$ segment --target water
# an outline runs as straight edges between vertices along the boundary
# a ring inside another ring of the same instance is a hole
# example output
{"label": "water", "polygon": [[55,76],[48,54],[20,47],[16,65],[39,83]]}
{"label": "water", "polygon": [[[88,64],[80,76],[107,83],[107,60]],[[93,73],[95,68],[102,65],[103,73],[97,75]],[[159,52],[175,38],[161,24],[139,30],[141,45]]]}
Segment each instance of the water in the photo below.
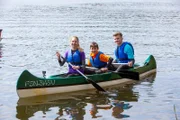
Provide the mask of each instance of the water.
{"label": "water", "polygon": [[[117,110],[117,117],[132,120],[175,120],[177,116],[180,120],[180,111],[179,96],[180,90],[179,85],[180,63],[179,65],[180,55],[180,34],[180,11],[179,7],[180,3],[177,1],[155,1],[143,2],[137,0],[133,2],[129,1],[120,2],[114,1],[99,2],[93,1],[89,4],[87,1],[80,4],[80,0],[75,3],[67,2],[66,4],[57,2],[49,4],[41,2],[37,3],[33,2],[25,4],[17,2],[10,6],[7,1],[6,3],[0,2],[0,29],[3,29],[2,36],[4,38],[0,43],[0,83],[1,87],[0,92],[0,120],[31,119],[31,120],[40,119],[52,120],[53,119],[72,119],[71,115],[76,116],[78,120],[85,119],[87,120],[92,119],[104,120],[115,119],[112,112],[116,108],[99,109],[91,110],[94,104],[99,105],[103,104],[108,105],[112,99],[123,101],[131,107],[123,110]],[[46,69],[48,75],[66,72],[66,66],[60,68],[56,59],[55,53],[57,50],[63,53],[69,48],[69,37],[75,35],[79,36],[81,47],[85,50],[87,58],[89,53],[89,44],[92,40],[98,42],[101,50],[113,57],[113,49],[116,45],[113,43],[112,34],[117,31],[121,31],[124,35],[124,41],[129,41],[134,45],[136,62],[139,63],[143,62],[149,54],[154,55],[157,61],[157,74],[137,84],[132,85],[120,86],[109,88],[114,93],[111,95],[105,95],[99,94],[94,91],[81,93],[77,93],[65,95],[58,95],[48,96],[26,100],[19,99],[16,93],[16,81],[23,70],[27,69],[35,75],[42,76],[42,71]]]}

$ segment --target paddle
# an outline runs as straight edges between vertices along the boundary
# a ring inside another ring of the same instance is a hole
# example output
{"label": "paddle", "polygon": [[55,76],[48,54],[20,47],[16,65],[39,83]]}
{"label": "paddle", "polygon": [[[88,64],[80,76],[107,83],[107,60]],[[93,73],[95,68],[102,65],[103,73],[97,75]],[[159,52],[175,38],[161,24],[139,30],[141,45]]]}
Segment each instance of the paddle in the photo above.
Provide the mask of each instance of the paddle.
{"label": "paddle", "polygon": [[115,71],[112,72],[117,73],[123,78],[129,78],[135,80],[139,80],[139,73],[134,71],[125,70],[121,70],[117,72]]}
{"label": "paddle", "polygon": [[[109,70],[109,72],[115,73],[119,74],[122,78],[129,78],[135,80],[139,80],[139,73],[135,71],[131,71],[127,69],[117,69],[117,71],[115,71]],[[127,63],[115,63],[115,64],[122,65],[127,65]],[[88,67],[89,69],[93,69],[97,70],[99,68],[92,67]],[[112,63],[113,64],[114,66],[114,63]]]}
{"label": "paddle", "polygon": [[[86,76],[80,71],[77,69],[75,70],[80,74],[90,83],[98,90],[101,91],[106,92],[104,89],[97,84],[91,79]],[[67,62],[65,58],[61,56],[61,58],[63,58],[72,68],[73,65],[69,62]]]}
{"label": "paddle", "polygon": [[116,69],[117,70],[113,72],[116,73],[118,73],[121,77],[125,78],[129,78],[135,80],[139,80],[139,73],[134,71],[131,71],[127,69],[121,69],[122,66],[120,65],[128,65],[128,63],[112,63],[112,65],[118,65],[120,66]]}

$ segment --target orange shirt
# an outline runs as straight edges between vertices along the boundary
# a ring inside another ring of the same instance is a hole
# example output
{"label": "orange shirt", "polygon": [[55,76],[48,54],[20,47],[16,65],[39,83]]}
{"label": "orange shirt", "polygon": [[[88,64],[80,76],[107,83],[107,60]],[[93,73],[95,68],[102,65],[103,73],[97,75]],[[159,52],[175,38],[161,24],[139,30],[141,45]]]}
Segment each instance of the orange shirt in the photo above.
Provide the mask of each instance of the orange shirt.
{"label": "orange shirt", "polygon": [[[110,56],[104,54],[100,54],[99,58],[100,60],[100,61],[104,62],[108,62],[110,57]],[[97,53],[90,53],[90,56],[94,59],[96,57]],[[88,66],[92,66],[90,62],[90,59],[88,59],[87,64]]]}

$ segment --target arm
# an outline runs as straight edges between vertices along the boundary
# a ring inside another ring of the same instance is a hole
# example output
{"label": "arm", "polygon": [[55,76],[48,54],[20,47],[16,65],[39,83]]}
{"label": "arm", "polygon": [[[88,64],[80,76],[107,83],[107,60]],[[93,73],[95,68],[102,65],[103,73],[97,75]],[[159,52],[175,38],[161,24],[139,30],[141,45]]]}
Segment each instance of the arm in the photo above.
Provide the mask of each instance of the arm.
{"label": "arm", "polygon": [[133,48],[129,45],[127,44],[124,49],[124,51],[127,55],[129,60],[128,65],[130,67],[132,67],[134,63],[134,55]]}
{"label": "arm", "polygon": [[107,64],[106,67],[107,68],[109,69],[113,61],[113,58],[111,57],[110,56]]}
{"label": "arm", "polygon": [[82,68],[84,71],[85,67],[85,60],[82,60],[82,65],[79,67]]}
{"label": "arm", "polygon": [[100,60],[104,62],[107,62],[107,65],[103,68],[100,69],[103,71],[108,71],[106,70],[110,69],[111,63],[112,65],[113,58],[107,55],[103,54],[100,55]]}
{"label": "arm", "polygon": [[56,52],[56,55],[60,66],[63,66],[66,60],[65,59],[60,57],[61,56],[59,52]]}
{"label": "arm", "polygon": [[79,67],[82,68],[84,71],[85,67],[85,53],[83,52],[81,52],[81,55],[82,65]]}

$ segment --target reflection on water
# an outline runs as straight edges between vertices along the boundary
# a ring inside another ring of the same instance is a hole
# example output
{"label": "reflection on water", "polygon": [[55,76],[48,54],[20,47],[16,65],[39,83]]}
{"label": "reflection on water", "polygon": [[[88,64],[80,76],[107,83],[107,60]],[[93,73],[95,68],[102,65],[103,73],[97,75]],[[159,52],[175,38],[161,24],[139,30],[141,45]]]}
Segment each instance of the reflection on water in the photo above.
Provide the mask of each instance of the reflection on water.
{"label": "reflection on water", "polygon": [[[17,108],[16,106],[17,113],[16,117],[19,119],[27,119],[34,116],[36,113],[37,112],[42,112],[44,117],[46,117],[46,114],[51,111],[52,108],[56,108],[57,117],[52,119],[66,119],[71,118],[75,120],[83,120],[85,114],[88,115],[88,114],[91,115],[92,118],[100,117],[99,115],[95,115],[98,113],[98,109],[109,110],[109,109],[113,109],[113,112],[112,114],[114,115],[113,113],[117,113],[119,111],[114,109],[118,107],[116,106],[112,107],[110,104],[110,100],[108,100],[108,96],[100,95],[95,94],[97,93],[90,93],[87,95],[79,95],[75,97],[77,98],[71,99],[68,97],[62,99],[63,94],[58,96],[60,97],[55,100],[51,100],[47,101],[44,103],[33,103],[31,104],[29,103],[22,105],[22,100],[21,98],[18,102]],[[85,108],[85,107],[90,107],[90,109],[88,113],[86,113]],[[121,107],[119,107],[119,109],[124,109]],[[54,96],[50,97],[53,98],[53,97]],[[24,103],[24,100],[23,101]],[[104,106],[101,106],[102,105]]]}
{"label": "reflection on water", "polygon": [[0,43],[0,67],[1,69],[1,64],[2,52],[3,45]]}
{"label": "reflection on water", "polygon": [[0,44],[0,59],[2,56],[2,47],[3,47],[1,43]]}
{"label": "reflection on water", "polygon": [[[56,114],[57,116],[52,115],[55,118],[50,118],[55,120],[62,119],[67,119],[82,120],[86,118],[88,119],[92,118],[96,118],[103,117],[104,119],[105,114],[99,115],[98,112],[100,110],[107,111],[111,111],[112,114],[109,116],[112,116],[116,118],[126,118],[131,116],[123,113],[124,110],[132,109],[132,105],[127,102],[131,102],[139,100],[138,99],[139,93],[137,92],[133,92],[133,88],[134,84],[130,84],[128,85],[118,86],[118,85],[108,89],[112,91],[108,94],[97,93],[94,91],[88,92],[90,91],[77,92],[69,93],[68,95],[64,94],[58,94],[43,96],[27,98],[20,99],[18,100],[16,109],[17,111],[16,117],[19,119],[27,119],[34,116],[38,112],[42,112],[42,116],[48,118],[48,113],[55,109]],[[155,77],[155,73],[143,80],[147,82],[149,81],[152,83]],[[141,83],[137,83],[135,84],[139,84]]]}
{"label": "reflection on water", "polygon": [[84,109],[83,109],[86,104],[85,104],[82,102],[74,100],[64,99],[65,100],[60,100],[56,102],[38,103],[40,104],[30,105],[21,105],[16,107],[17,111],[17,113],[16,117],[20,119],[27,119],[35,115],[35,113],[41,111],[43,114],[43,116],[47,116],[45,115],[50,111],[52,110],[50,109],[56,107],[57,109],[56,108],[57,118],[58,118],[62,116],[74,117],[78,120],[80,119],[78,118],[83,118],[83,116],[85,113]]}

